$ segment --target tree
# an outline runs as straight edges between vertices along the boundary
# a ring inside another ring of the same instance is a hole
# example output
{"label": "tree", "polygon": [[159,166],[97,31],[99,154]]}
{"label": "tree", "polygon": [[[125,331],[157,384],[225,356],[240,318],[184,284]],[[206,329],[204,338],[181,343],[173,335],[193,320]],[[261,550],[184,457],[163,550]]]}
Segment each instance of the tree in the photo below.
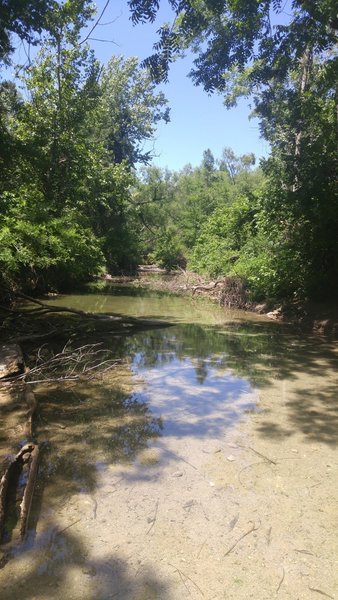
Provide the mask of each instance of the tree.
{"label": "tree", "polygon": [[222,157],[219,162],[219,166],[220,170],[225,170],[228,174],[233,184],[235,183],[236,178],[239,173],[248,171],[255,163],[255,157],[253,153],[243,155],[239,157],[235,155],[234,151],[230,147],[225,147],[222,152]]}
{"label": "tree", "polygon": [[59,54],[54,47],[46,44],[41,50],[35,62],[25,73],[25,82],[31,98],[20,103],[15,112],[8,117],[7,129],[16,152],[6,181],[2,182],[1,205],[1,263],[3,276],[33,288],[61,284],[66,280],[75,281],[96,270],[103,261],[99,240],[95,239],[91,226],[90,211],[94,204],[93,195],[94,168],[98,173],[102,149],[95,145],[93,140],[88,139],[88,119],[94,118],[96,88],[95,81],[96,63],[86,49],[63,46]]}
{"label": "tree", "polygon": [[158,120],[167,117],[164,94],[156,94],[154,85],[146,72],[138,67],[136,59],[113,58],[104,70],[87,46],[81,42],[81,30],[90,14],[90,2],[71,0],[55,5],[53,13],[48,18],[48,33],[32,63],[24,69],[21,82],[25,87],[25,97],[21,97],[14,83],[4,81],[0,88],[0,162],[3,169],[0,184],[0,275],[8,284],[43,289],[53,286],[58,287],[84,279],[104,268],[114,271],[131,268],[138,263],[139,250],[137,215],[130,198],[130,191],[135,179],[133,168],[137,161],[146,162],[151,154],[142,151],[142,143],[150,140]]}
{"label": "tree", "polygon": [[[176,19],[172,26],[164,25],[159,30],[159,38],[154,47],[157,52],[147,59],[146,63],[158,79],[166,78],[170,64],[178,55],[183,47],[191,46],[197,55],[191,75],[195,82],[204,86],[207,91],[218,90],[227,93],[233,94],[233,77],[241,73],[247,68],[251,69],[246,74],[246,84],[253,88],[260,84],[267,85],[277,77],[280,79],[286,76],[290,68],[297,66],[306,46],[312,46],[318,55],[335,45],[338,22],[336,4],[334,0],[320,0],[316,2],[309,0],[293,0],[292,7],[293,13],[287,25],[283,16],[285,5],[284,0],[208,0],[196,3],[191,0],[168,0]],[[155,0],[129,0],[133,23],[154,21],[160,4]],[[273,20],[279,20],[280,24],[272,26]]]}
{"label": "tree", "polygon": [[[158,261],[166,266],[183,265],[192,256],[196,256],[196,244],[200,258],[191,263],[200,270],[207,270],[206,264],[212,266],[211,274],[222,271],[228,263],[222,255],[223,242],[220,241],[221,233],[214,242],[218,250],[218,256],[223,259],[218,264],[208,256],[210,252],[210,236],[203,235],[207,223],[211,223],[215,215],[222,215],[222,219],[233,218],[233,214],[230,209],[231,205],[237,206],[240,198],[243,207],[246,201],[249,210],[254,202],[257,190],[261,188],[261,174],[257,172],[247,172],[239,174],[234,183],[230,183],[228,174],[222,170],[217,170],[216,165],[220,162],[214,158],[210,151],[205,151],[200,167],[193,168],[189,166],[176,173],[165,171],[153,166],[144,169],[133,193],[133,201],[138,218],[141,222],[140,235],[142,242],[144,260]],[[236,230],[236,249],[242,236]],[[227,236],[227,228],[218,230]],[[238,223],[246,222],[240,217]],[[214,230],[211,226],[208,231],[212,233]],[[245,182],[240,176],[246,175]]]}
{"label": "tree", "polygon": [[139,237],[142,260],[156,263],[164,267],[169,268],[185,264],[182,239],[179,233],[180,210],[175,199],[176,178],[174,173],[155,166],[149,166],[141,168],[132,196],[133,205],[138,223]]}
{"label": "tree", "polygon": [[50,32],[55,28],[56,16],[62,12],[69,24],[69,20],[77,21],[81,18],[82,25],[90,18],[93,13],[93,3],[89,0],[64,0],[63,4],[55,0],[5,0],[1,3],[0,12],[0,61],[8,62],[14,49],[12,34],[16,35],[20,40],[34,45],[38,43],[39,37],[43,31]]}
{"label": "tree", "polygon": [[[268,188],[260,203],[260,233],[267,242],[259,247],[260,263],[264,272],[264,261],[271,266],[268,251],[274,255],[275,269],[265,268],[265,272],[273,273],[274,289],[293,297],[315,296],[318,287],[323,295],[338,294],[338,263],[337,259],[338,203],[337,190],[338,102],[337,6],[335,0],[292,0],[289,16],[284,15],[285,2],[281,0],[206,0],[201,2],[169,0],[175,17],[173,26],[164,25],[159,31],[159,39],[155,45],[155,53],[145,61],[156,80],[166,79],[170,64],[183,48],[191,47],[197,56],[190,74],[195,84],[201,85],[209,92],[217,91],[224,94],[226,107],[234,106],[239,96],[253,97],[256,115],[260,118],[261,132],[271,145],[271,157],[263,163],[263,169],[268,177]],[[154,20],[158,7],[157,1],[129,0],[134,23]],[[233,164],[228,155],[226,167],[231,176]],[[255,253],[253,245],[250,252]]]}
{"label": "tree", "polygon": [[155,91],[155,85],[146,70],[140,69],[137,58],[124,58],[120,56],[113,56],[103,70],[101,81],[102,106],[101,127],[107,148],[110,154],[112,162],[119,164],[124,160],[132,168],[138,163],[145,164],[149,163],[152,157],[152,152],[144,149],[144,144],[153,138],[157,123],[163,119],[164,123],[169,121],[169,110],[166,106],[167,102],[163,93]]}
{"label": "tree", "polygon": [[234,265],[240,256],[241,250],[248,238],[252,237],[254,226],[254,217],[255,211],[247,198],[238,196],[233,203],[216,209],[212,214],[205,222],[201,228],[200,234],[193,249],[192,255],[190,263],[190,267],[201,272],[205,272],[213,276],[235,273]]}

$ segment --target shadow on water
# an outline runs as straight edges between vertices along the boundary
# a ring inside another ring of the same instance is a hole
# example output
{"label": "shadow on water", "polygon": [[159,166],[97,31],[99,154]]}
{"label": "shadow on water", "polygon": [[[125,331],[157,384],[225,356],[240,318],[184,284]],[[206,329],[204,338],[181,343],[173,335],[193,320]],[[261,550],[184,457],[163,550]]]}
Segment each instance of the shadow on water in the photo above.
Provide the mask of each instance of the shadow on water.
{"label": "shadow on water", "polygon": [[[102,460],[112,463],[134,462],[139,452],[156,439],[159,446],[159,438],[191,436],[201,440],[222,435],[225,430],[255,408],[253,390],[273,390],[285,382],[293,389],[285,400],[277,393],[273,399],[273,410],[262,414],[256,425],[260,436],[281,439],[300,432],[307,440],[334,445],[338,442],[338,416],[335,375],[338,363],[334,345],[321,339],[297,334],[290,328],[260,321],[246,322],[226,322],[223,326],[182,323],[169,329],[154,330],[123,337],[116,348],[116,338],[111,339],[111,348],[123,361],[122,375],[118,371],[115,379],[107,378],[61,389],[49,387],[36,391],[40,407],[39,438],[45,440],[45,477],[58,480],[59,490],[65,481],[70,492],[95,490],[97,474],[96,464]],[[273,417],[283,400],[288,416],[287,426],[282,427]],[[140,389],[135,389],[134,373],[145,382]],[[3,413],[5,431],[9,414]],[[7,441],[2,433],[2,448]],[[120,383],[127,380],[127,389]]]}
{"label": "shadow on water", "polygon": [[338,415],[337,392],[337,383],[327,385],[321,390],[314,388],[310,385],[293,391],[292,398],[286,402],[288,414],[288,424],[287,428],[281,427],[278,423],[273,420],[269,419],[269,415],[263,419],[258,427],[258,431],[261,436],[278,439],[282,440],[293,435],[296,432],[300,432],[306,441],[313,442],[324,443],[335,447],[338,442]]}
{"label": "shadow on water", "polygon": [[[37,541],[35,545],[35,556],[29,567],[24,567],[21,573],[13,578],[9,578],[2,584],[1,595],[1,600],[13,600],[17,598],[24,600],[34,600],[34,598],[63,599],[75,598],[83,600],[132,600],[136,599],[159,600],[168,600],[172,597],[168,586],[158,578],[155,572],[149,567],[139,567],[136,573],[117,552],[106,552],[103,559],[88,558],[88,549],[73,531],[60,531],[52,524]],[[19,561],[30,551],[29,542],[25,545],[21,546],[11,560]],[[74,578],[80,582],[76,589],[76,595],[69,595],[70,582],[74,591]]]}
{"label": "shadow on water", "polygon": [[97,478],[101,463],[116,464],[130,464],[141,450],[147,447],[150,441],[156,439],[162,432],[162,420],[153,416],[147,404],[138,400],[135,396],[111,385],[95,382],[65,390],[60,394],[59,390],[49,391],[46,395],[42,393],[38,395],[41,416],[43,423],[40,429],[40,435],[48,440],[44,450],[43,479],[58,481],[53,495],[64,494],[65,489],[69,495],[76,493],[90,493],[96,488]]}

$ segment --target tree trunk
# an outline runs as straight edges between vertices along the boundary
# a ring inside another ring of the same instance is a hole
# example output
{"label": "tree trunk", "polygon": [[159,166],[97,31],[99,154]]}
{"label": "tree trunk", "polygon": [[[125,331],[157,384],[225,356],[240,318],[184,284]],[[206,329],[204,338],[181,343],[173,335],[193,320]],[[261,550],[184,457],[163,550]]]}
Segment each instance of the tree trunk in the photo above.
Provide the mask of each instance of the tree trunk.
{"label": "tree trunk", "polygon": [[[299,96],[300,94],[300,110],[302,113],[302,104],[304,95],[307,89],[308,89],[313,59],[312,48],[309,46],[307,46],[302,57],[300,61]],[[294,182],[292,188],[292,192],[298,191],[300,184],[298,173],[301,154],[302,130],[301,128],[299,131],[296,131],[295,138],[294,152],[295,162],[294,160],[295,167],[295,171]],[[301,119],[302,121],[302,114]]]}

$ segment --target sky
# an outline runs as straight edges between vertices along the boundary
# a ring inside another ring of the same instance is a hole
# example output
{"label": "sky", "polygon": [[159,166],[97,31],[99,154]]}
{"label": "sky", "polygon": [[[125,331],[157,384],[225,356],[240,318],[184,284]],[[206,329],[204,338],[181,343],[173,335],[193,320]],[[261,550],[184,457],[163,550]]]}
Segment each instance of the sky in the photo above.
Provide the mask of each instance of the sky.
{"label": "sky", "polygon": [[[171,120],[169,124],[160,123],[157,129],[154,146],[155,155],[153,163],[163,168],[167,167],[171,170],[179,170],[189,163],[193,166],[199,165],[203,157],[203,151],[209,148],[216,158],[220,158],[223,147],[231,147],[237,155],[253,152],[257,159],[268,154],[268,144],[259,137],[258,123],[256,119],[249,119],[251,110],[247,101],[240,101],[238,107],[227,110],[220,95],[209,96],[201,87],[196,87],[187,76],[192,64],[192,56],[190,54],[170,67],[169,83],[160,86],[168,100]],[[102,24],[95,29],[91,37],[110,41],[102,42],[90,40],[90,44],[99,60],[106,63],[112,55],[136,56],[141,60],[152,54],[152,46],[156,39],[156,31],[163,22],[171,20],[170,11],[165,1],[161,0],[161,10],[155,24],[149,24],[133,26],[130,20],[130,14],[126,0],[111,0],[101,20]],[[106,3],[106,0],[97,0],[98,16]]]}

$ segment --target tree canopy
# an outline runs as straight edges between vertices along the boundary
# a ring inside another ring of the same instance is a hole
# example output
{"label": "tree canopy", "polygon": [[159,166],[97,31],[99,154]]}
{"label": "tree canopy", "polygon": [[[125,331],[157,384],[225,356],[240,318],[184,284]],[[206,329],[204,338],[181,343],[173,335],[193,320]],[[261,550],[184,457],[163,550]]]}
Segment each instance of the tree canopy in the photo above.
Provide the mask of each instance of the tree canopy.
{"label": "tree canopy", "polygon": [[25,41],[30,44],[38,44],[42,32],[55,33],[55,27],[60,28],[66,25],[74,27],[79,30],[94,13],[94,6],[92,0],[66,0],[61,4],[56,0],[2,0],[0,8],[0,61],[8,61],[14,49],[12,38],[13,34],[18,36],[21,41]]}
{"label": "tree canopy", "polygon": [[138,260],[138,247],[130,201],[130,190],[135,178],[134,167],[137,162],[150,160],[151,153],[142,153],[142,144],[152,137],[157,122],[168,117],[164,95],[156,92],[154,84],[145,70],[140,68],[136,59],[113,57],[105,69],[81,39],[81,29],[93,13],[90,2],[68,0],[62,4],[56,3],[51,14],[44,13],[48,29],[33,60],[23,69],[19,81],[2,81],[0,88],[0,162],[1,166],[0,191],[0,260],[1,282],[7,286],[19,285],[31,289],[45,289],[73,284],[105,269],[113,270],[132,267]]}
{"label": "tree canopy", "polygon": [[[251,254],[258,252],[260,257],[256,266],[257,270],[264,269],[264,256],[266,256],[266,271],[277,283],[272,287],[277,295],[314,295],[319,288],[323,294],[337,293],[338,267],[337,263],[338,199],[337,182],[338,160],[338,59],[337,44],[338,22],[337,5],[334,0],[293,0],[287,3],[283,0],[181,0],[169,0],[174,18],[171,25],[165,24],[159,30],[159,36],[154,46],[155,53],[144,61],[156,81],[167,80],[170,65],[183,50],[190,48],[195,54],[194,66],[190,74],[194,83],[203,86],[206,91],[223,93],[226,107],[233,107],[240,96],[251,97],[254,103],[254,111],[260,120],[261,133],[271,145],[271,156],[261,164],[269,185],[260,203],[260,227],[265,244],[251,247]],[[129,0],[134,24],[155,20],[160,4],[155,0]],[[231,153],[227,152],[224,162],[225,168],[229,169],[229,160]],[[274,256],[275,269],[271,268],[268,252]]]}
{"label": "tree canopy", "polygon": [[[240,276],[247,282],[252,298],[285,298],[326,297],[338,294],[338,191],[338,96],[337,9],[334,0],[249,0],[168,0],[173,12],[173,22],[160,27],[153,54],[140,66],[137,59],[112,56],[107,65],[101,65],[81,34],[95,14],[91,0],[73,0],[38,2],[7,0],[0,7],[0,61],[11,61],[15,37],[38,46],[38,51],[13,80],[0,83],[0,284],[39,290],[71,285],[103,271],[130,271],[141,261],[154,261],[166,267],[185,266],[210,275]],[[257,167],[252,152],[238,156],[226,145],[218,158],[207,147],[197,168],[188,165],[177,173],[150,165],[152,155],[149,144],[160,121],[169,121],[169,106],[156,84],[168,78],[170,64],[189,48],[196,56],[190,76],[195,84],[223,95],[226,107],[231,108],[240,96],[251,97],[261,132],[270,145],[272,153]],[[155,20],[159,9],[159,0],[128,0],[134,24]]]}
{"label": "tree canopy", "polygon": [[[166,79],[170,65],[182,49],[190,47],[197,56],[191,74],[194,82],[203,85],[207,91],[218,90],[233,95],[233,79],[248,68],[246,75],[247,84],[252,87],[262,84],[267,84],[277,77],[279,81],[285,78],[290,69],[294,69],[302,57],[306,46],[311,46],[315,55],[321,55],[337,44],[338,19],[336,2],[332,0],[292,0],[290,9],[293,13],[285,18],[286,0],[196,0],[168,0],[174,14],[173,24],[164,24],[159,30],[159,37],[154,46],[156,52],[145,61],[157,80]],[[159,2],[155,0],[128,0],[134,23],[154,21],[159,8]]]}

